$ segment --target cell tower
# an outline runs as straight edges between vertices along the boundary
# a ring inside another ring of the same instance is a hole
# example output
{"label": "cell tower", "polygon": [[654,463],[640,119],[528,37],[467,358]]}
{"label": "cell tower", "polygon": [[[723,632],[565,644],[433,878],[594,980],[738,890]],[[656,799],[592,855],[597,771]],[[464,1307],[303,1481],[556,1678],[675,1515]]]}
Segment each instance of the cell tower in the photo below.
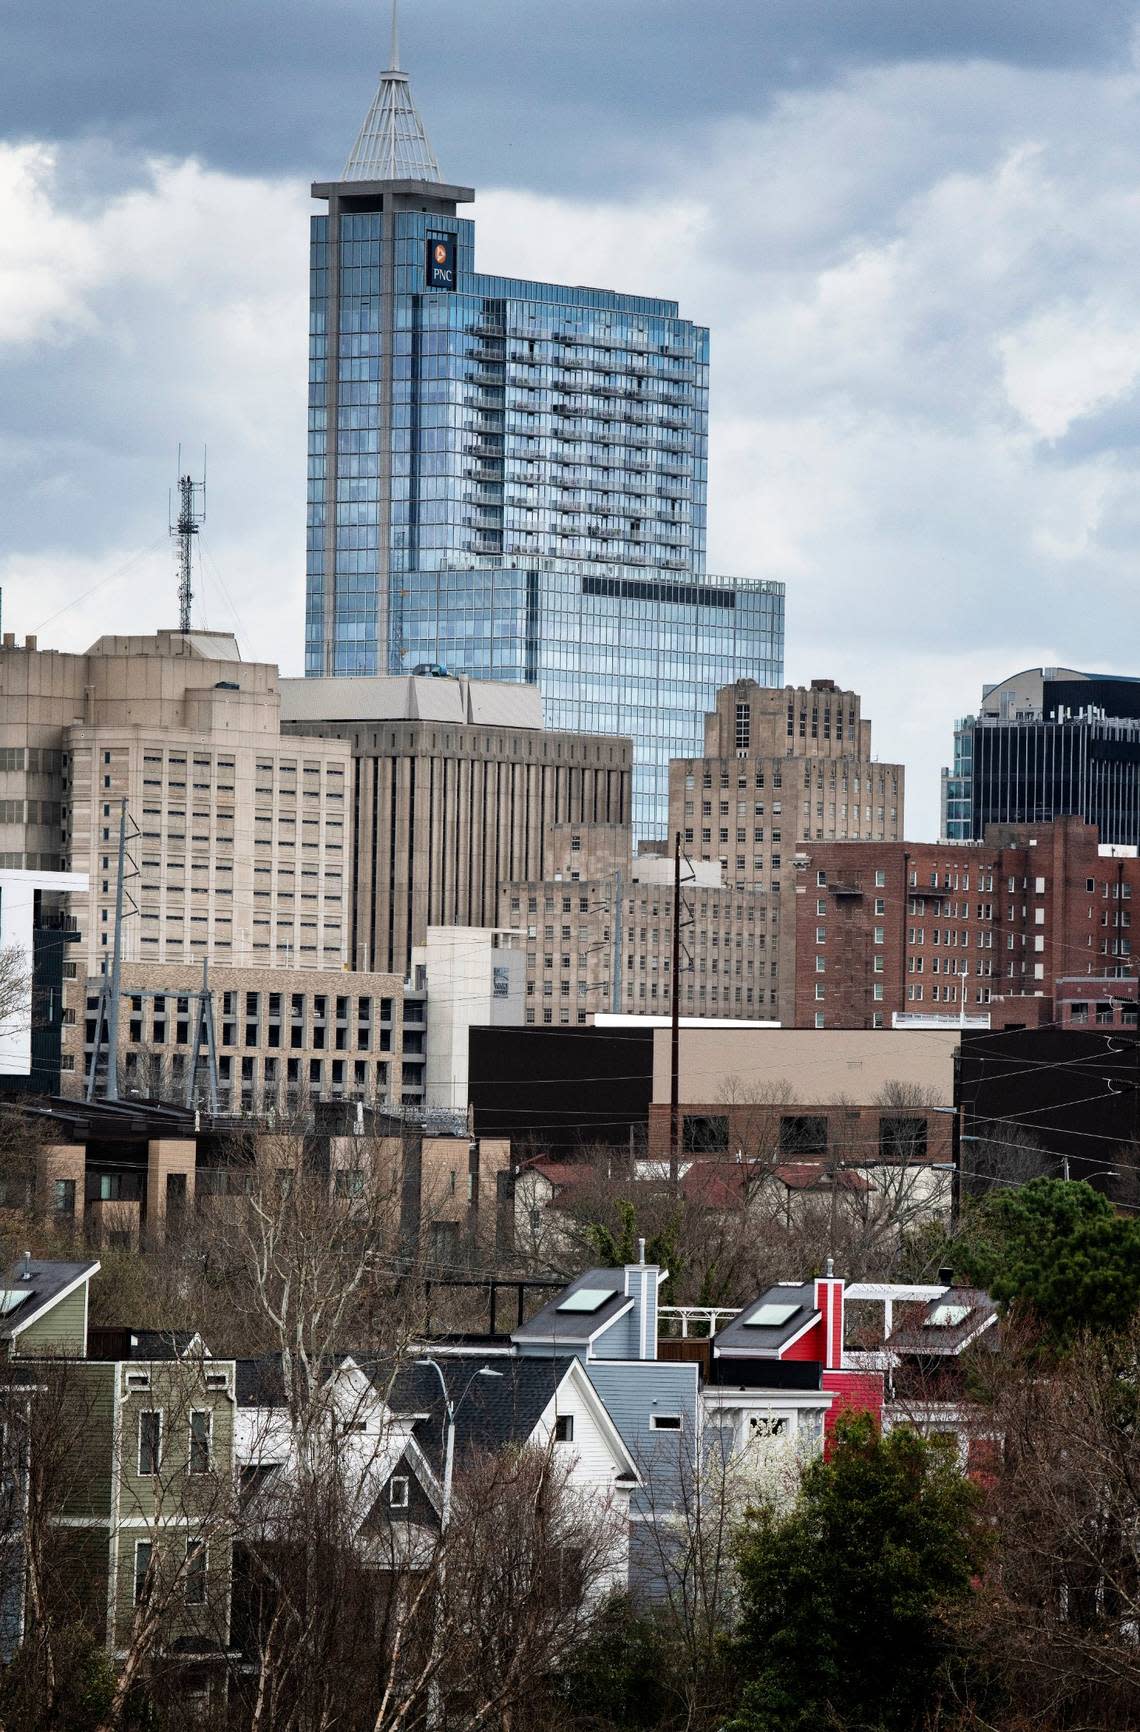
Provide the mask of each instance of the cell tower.
{"label": "cell tower", "polygon": [[[195,482],[189,474],[180,474],[177,486],[179,505],[176,519],[171,508],[170,533],[177,538],[177,559],[179,583],[179,630],[185,634],[191,631],[192,569],[193,538],[198,534],[200,524],[205,521],[205,485],[206,465],[204,452],[201,482]],[[181,472],[181,447],[179,447],[179,468]]]}

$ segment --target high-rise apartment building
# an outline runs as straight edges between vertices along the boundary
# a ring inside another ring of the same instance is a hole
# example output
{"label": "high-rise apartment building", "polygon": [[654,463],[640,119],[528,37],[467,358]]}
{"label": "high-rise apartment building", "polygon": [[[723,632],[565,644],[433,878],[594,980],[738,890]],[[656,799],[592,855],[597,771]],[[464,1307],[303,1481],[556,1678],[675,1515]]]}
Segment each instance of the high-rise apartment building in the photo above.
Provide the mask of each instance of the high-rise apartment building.
{"label": "high-rise apartment building", "polygon": [[721,684],[740,675],[775,684],[782,671],[783,587],[779,582],[723,579],[706,571],[708,334],[666,299],[477,272],[474,222],[458,213],[475,193],[443,181],[401,70],[387,70],[341,179],[312,187],[327,209],[312,219],[306,673],[317,676],[410,672],[427,663],[482,679],[536,684],[552,729],[632,736],[635,747],[633,823],[639,835],[659,834],[666,816],[668,757],[700,746],[699,719]]}
{"label": "high-rise apartment building", "polygon": [[979,713],[961,719],[955,729],[953,766],[942,770],[942,835],[949,840],[981,840],[991,824],[1036,824],[1073,814],[1096,826],[1104,843],[1140,844],[1140,680],[1059,668],[1035,668],[985,687]]}

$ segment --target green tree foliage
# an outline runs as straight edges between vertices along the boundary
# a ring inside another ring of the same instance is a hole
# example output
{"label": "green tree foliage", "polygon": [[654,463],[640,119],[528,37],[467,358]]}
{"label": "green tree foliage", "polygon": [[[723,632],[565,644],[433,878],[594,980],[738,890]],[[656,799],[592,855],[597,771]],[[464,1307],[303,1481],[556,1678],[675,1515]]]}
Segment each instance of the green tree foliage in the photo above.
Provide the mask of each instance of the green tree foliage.
{"label": "green tree foliage", "polygon": [[1086,1183],[1040,1178],[1014,1189],[991,1193],[972,1213],[956,1257],[958,1268],[1006,1307],[1016,1306],[1033,1312],[1054,1342],[1067,1345],[1083,1330],[1113,1334],[1126,1328],[1140,1306],[1140,1220],[1118,1216],[1109,1202]]}
{"label": "green tree foliage", "polygon": [[671,1658],[660,1625],[650,1617],[635,1611],[626,1595],[616,1594],[602,1607],[592,1633],[576,1648],[559,1683],[559,1693],[577,1729],[605,1732],[610,1728],[629,1728],[652,1732],[668,1723],[666,1699]]}
{"label": "green tree foliage", "polygon": [[838,1423],[831,1460],[814,1462],[805,1474],[796,1504],[786,1515],[769,1509],[749,1513],[740,1542],[741,1618],[732,1649],[745,1688],[730,1732],[915,1732],[935,1709],[957,1647],[951,1618],[967,1597],[981,1557],[982,1537],[973,1488],[963,1479],[948,1447],[901,1427],[881,1438],[868,1415],[850,1415]]}
{"label": "green tree foliage", "polygon": [[[621,1267],[638,1261],[638,1236],[635,1204],[626,1200],[618,1200],[614,1206],[618,1219],[617,1232],[604,1222],[594,1221],[585,1224],[585,1234],[601,1265],[608,1267]],[[646,1242],[646,1261],[669,1269],[672,1276],[679,1272],[678,1242],[681,1220],[679,1211]],[[668,1302],[667,1295],[662,1294],[663,1302]]]}

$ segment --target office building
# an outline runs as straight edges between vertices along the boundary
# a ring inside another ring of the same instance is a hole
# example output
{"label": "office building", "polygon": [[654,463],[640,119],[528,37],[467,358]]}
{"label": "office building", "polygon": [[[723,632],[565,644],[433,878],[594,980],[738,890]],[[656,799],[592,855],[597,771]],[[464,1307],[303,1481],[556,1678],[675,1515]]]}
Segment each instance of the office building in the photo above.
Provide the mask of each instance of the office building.
{"label": "office building", "polygon": [[1140,844],[1140,680],[1119,676],[1086,673],[1066,668],[1035,668],[984,688],[979,713],[961,719],[955,727],[953,766],[942,770],[942,834],[948,841],[982,840],[990,824],[1039,824],[1073,814],[1096,826],[1104,843]]}
{"label": "office building", "polygon": [[281,739],[278,670],[271,664],[241,661],[235,640],[223,633],[161,631],[149,637],[105,636],[81,656],[38,649],[34,638],[21,647],[6,638],[0,653],[0,853],[14,865],[34,861],[88,874],[89,894],[73,893],[70,905],[81,935],[66,967],[101,974],[113,948],[120,811],[127,800],[129,853],[122,954],[129,962],[178,963],[206,958],[233,966],[339,967],[348,960],[349,902],[345,871],[352,818],[345,799],[352,753],[339,739]]}
{"label": "office building", "polygon": [[663,298],[487,274],[475,269],[475,224],[459,210],[475,198],[471,188],[443,182],[402,70],[388,69],[341,178],[312,187],[325,209],[311,225],[306,671],[309,676],[373,675],[439,665],[474,678],[536,684],[552,729],[632,736],[635,746],[634,827],[639,837],[659,833],[666,817],[668,756],[700,747],[699,719],[719,685],[742,674],[774,684],[782,673],[783,585],[718,577],[706,572],[708,333]]}
{"label": "office building", "polygon": [[[905,780],[903,766],[873,759],[870,721],[863,716],[860,696],[820,679],[806,687],[766,688],[748,679],[720,688],[703,727],[704,756],[671,760],[669,767],[669,838],[680,835],[684,854],[681,1013],[687,1016],[779,1021],[790,1026],[795,1020],[796,857],[803,838],[897,839],[902,833]],[[527,1021],[546,1024],[586,1023],[599,1011],[658,1015],[670,1010],[674,864],[671,853],[633,856],[630,834],[617,831],[583,841],[577,855],[564,850],[552,878],[512,883],[504,893],[500,922],[527,930]]]}
{"label": "office building", "polygon": [[1100,843],[1096,830],[1077,817],[1045,825],[992,829],[981,843],[841,842],[805,845],[797,864],[795,971],[797,1025],[820,1028],[890,1028],[898,1017],[988,1015],[994,1025],[1049,1023],[1064,1001],[1066,1020],[1089,1021],[1089,1007],[1127,994],[1132,1008],[1121,1005],[1120,1021],[1134,1020],[1136,971],[1131,942],[1131,906],[1140,891],[1138,852]]}
{"label": "office building", "polygon": [[355,825],[355,848],[348,873],[353,911],[352,962],[360,968],[410,975],[415,947],[426,945],[429,926],[497,926],[502,886],[517,878],[541,878],[553,872],[564,851],[577,856],[597,827],[630,833],[632,750],[629,740],[544,730],[542,704],[534,688],[456,678],[382,676],[282,681],[285,729],[352,753],[348,806]]}

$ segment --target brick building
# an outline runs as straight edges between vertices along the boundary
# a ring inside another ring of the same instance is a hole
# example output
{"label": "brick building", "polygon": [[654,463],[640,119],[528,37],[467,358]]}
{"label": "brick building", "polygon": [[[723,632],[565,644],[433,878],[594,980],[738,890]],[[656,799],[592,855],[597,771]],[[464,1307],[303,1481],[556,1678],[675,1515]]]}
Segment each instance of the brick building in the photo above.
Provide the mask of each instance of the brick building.
{"label": "brick building", "polygon": [[[1132,898],[1140,893],[1140,863],[1135,850],[1101,846],[1095,827],[1071,816],[1049,824],[991,829],[984,843],[841,842],[805,845],[796,858],[795,937],[795,1019],[802,1028],[888,1028],[895,1013],[963,1014],[987,1006],[995,1024],[1051,1021],[1056,984],[1063,976],[1065,1001],[1091,997],[1072,991],[1073,977],[1102,982],[1136,980],[1130,932]],[[1107,990],[1090,998],[1111,1003]]]}

